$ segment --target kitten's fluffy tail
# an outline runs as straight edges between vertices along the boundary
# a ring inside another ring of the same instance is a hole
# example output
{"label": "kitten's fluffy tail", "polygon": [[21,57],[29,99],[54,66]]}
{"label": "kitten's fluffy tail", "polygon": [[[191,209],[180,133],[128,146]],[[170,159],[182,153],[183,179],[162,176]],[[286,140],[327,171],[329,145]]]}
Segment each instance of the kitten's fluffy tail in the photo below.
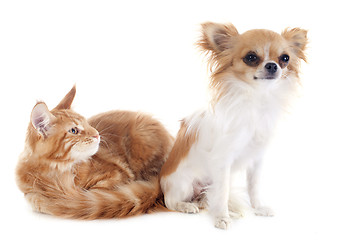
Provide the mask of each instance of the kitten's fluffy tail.
{"label": "kitten's fluffy tail", "polygon": [[[69,184],[58,182],[48,185],[38,180],[35,185],[35,193],[26,194],[26,196],[36,210],[49,214],[66,218],[91,220],[96,219],[122,218],[147,213],[162,211],[169,211],[164,205],[159,183],[157,178],[150,181],[134,181],[127,184],[123,185],[112,191],[105,189],[98,189],[84,190],[75,186],[74,184]],[[66,181],[70,183],[73,181]],[[40,196],[37,196],[38,192]]]}

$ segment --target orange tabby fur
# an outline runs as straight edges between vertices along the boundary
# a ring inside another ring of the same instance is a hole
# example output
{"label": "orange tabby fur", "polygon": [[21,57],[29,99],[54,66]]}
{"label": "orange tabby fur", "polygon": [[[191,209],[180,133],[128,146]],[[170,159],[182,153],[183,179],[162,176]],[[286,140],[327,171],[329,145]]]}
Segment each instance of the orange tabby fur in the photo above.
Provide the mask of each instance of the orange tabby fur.
{"label": "orange tabby fur", "polygon": [[[36,211],[67,218],[85,219],[118,218],[136,215],[165,209],[158,180],[158,174],[172,147],[173,139],[161,123],[146,115],[139,113],[123,111],[113,111],[97,115],[87,120],[70,109],[76,91],[75,86],[53,110],[49,111],[44,103],[37,103],[33,111],[27,133],[25,149],[20,158],[17,168],[17,183],[20,189]],[[99,149],[95,154],[90,152],[91,146],[93,151]],[[99,134],[101,139],[99,144]]]}

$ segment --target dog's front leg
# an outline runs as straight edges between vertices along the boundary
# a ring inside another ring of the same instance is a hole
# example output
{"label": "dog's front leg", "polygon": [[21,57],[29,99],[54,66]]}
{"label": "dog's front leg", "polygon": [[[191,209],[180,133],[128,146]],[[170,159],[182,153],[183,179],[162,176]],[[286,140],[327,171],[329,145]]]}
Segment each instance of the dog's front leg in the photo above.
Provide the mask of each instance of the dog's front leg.
{"label": "dog's front leg", "polygon": [[229,187],[230,187],[229,181],[230,177],[230,168],[219,168],[213,172],[212,177],[212,183],[207,191],[207,195],[209,210],[211,214],[215,220],[215,227],[223,229],[227,229],[231,221],[228,210]]}
{"label": "dog's front leg", "polygon": [[248,194],[250,199],[251,205],[254,210],[255,214],[261,216],[273,216],[274,214],[272,210],[269,207],[263,206],[260,200],[259,189],[259,184],[261,169],[261,159],[247,169],[247,182]]}

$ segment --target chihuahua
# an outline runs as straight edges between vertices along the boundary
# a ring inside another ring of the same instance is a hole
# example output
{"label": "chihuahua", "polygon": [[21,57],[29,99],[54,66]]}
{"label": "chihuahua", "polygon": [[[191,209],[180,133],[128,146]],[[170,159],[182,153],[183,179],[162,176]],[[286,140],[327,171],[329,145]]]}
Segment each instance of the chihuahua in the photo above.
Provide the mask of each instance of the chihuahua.
{"label": "chihuahua", "polygon": [[307,43],[307,31],[299,28],[287,29],[280,34],[269,30],[257,29],[240,34],[232,24],[220,24],[208,22],[202,25],[202,35],[198,44],[209,56],[209,65],[211,69],[210,89],[211,99],[209,106],[206,110],[199,111],[182,120],[180,129],[169,157],[163,167],[160,176],[160,182],[166,205],[171,210],[189,213],[196,213],[206,206],[214,219],[216,228],[226,229],[231,221],[231,213],[241,211],[230,205],[230,187],[231,177],[237,170],[246,169],[248,194],[252,208],[257,215],[272,216],[272,211],[267,207],[262,205],[259,199],[258,188],[259,175],[263,156],[279,116],[285,109],[289,100],[299,85],[299,71],[301,59],[306,61],[305,50]]}

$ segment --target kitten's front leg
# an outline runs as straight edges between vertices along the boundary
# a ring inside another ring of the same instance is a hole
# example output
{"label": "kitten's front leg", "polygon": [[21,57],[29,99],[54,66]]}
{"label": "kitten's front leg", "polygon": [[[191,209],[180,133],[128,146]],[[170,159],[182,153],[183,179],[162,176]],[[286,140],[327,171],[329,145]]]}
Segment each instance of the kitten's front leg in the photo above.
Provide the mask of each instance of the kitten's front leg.
{"label": "kitten's front leg", "polygon": [[212,177],[212,184],[207,191],[207,195],[209,210],[211,214],[215,220],[215,227],[223,229],[227,229],[231,221],[228,210],[229,187],[230,168],[218,169],[214,173]]}
{"label": "kitten's front leg", "polygon": [[254,210],[255,214],[261,216],[274,216],[274,212],[268,207],[264,206],[263,207],[260,200],[259,191],[259,184],[261,168],[261,160],[259,160],[252,166],[247,169],[247,180],[248,194],[250,199],[251,205]]}
{"label": "kitten's front leg", "polygon": [[25,196],[26,199],[30,204],[33,210],[37,212],[48,214],[50,214],[46,209],[45,204],[47,200],[46,198],[39,194],[35,193],[26,193]]}

